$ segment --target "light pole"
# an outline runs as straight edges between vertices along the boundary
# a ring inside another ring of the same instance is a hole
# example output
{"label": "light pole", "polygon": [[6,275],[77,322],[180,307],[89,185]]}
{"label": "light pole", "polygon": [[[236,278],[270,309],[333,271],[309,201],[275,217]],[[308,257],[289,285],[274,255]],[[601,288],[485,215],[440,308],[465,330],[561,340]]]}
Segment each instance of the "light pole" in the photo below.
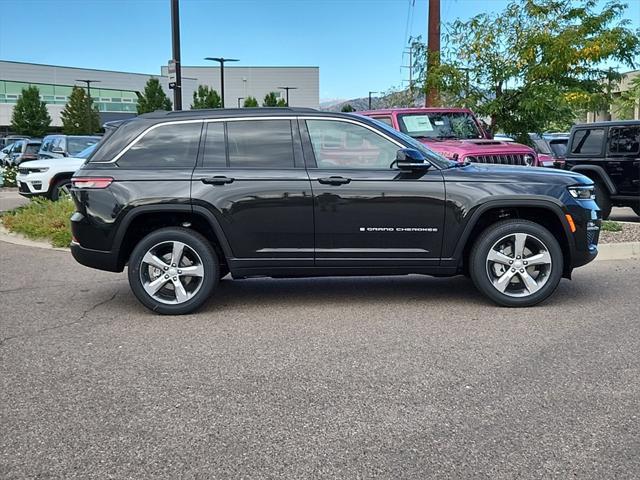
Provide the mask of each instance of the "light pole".
{"label": "light pole", "polygon": [[89,127],[89,134],[92,135],[93,131],[91,119],[91,104],[92,104],[90,87],[91,83],[100,83],[100,81],[98,80],[80,79],[76,79],[77,82],[82,82],[86,83],[87,87],[87,93],[88,97],[87,106],[87,119]]}
{"label": "light pole", "polygon": [[238,104],[238,108],[241,108],[241,100],[244,100],[245,97],[238,97],[237,100]]}
{"label": "light pole", "polygon": [[368,109],[371,110],[372,108],[372,94],[378,93],[380,92],[374,91],[369,91],[368,96]]}
{"label": "light pole", "polygon": [[221,88],[221,92],[222,108],[225,108],[225,101],[224,80],[224,66],[225,62],[231,62],[240,61],[237,59],[226,58],[220,57],[205,57],[205,60],[216,61],[220,63]]}
{"label": "light pole", "polygon": [[286,103],[288,107],[289,105],[289,90],[293,90],[298,88],[299,87],[284,86],[280,86],[279,89],[281,89],[285,90],[286,94]]}
{"label": "light pole", "polygon": [[178,111],[182,109],[181,70],[180,47],[180,33],[179,10],[179,0],[171,0],[172,39],[172,49],[173,63],[170,62],[170,67],[172,65],[175,71],[175,81],[173,86],[170,85],[174,92],[174,110]]}

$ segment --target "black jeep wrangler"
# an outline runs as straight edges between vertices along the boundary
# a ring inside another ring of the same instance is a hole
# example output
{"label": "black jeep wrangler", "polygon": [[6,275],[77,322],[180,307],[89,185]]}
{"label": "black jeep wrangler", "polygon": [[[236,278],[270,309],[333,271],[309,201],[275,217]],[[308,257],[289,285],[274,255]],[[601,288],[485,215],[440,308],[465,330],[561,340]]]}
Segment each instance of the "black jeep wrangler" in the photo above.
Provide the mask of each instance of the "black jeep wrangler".
{"label": "black jeep wrangler", "polygon": [[609,217],[612,206],[630,206],[640,217],[640,120],[633,121],[614,121],[575,125],[571,131],[567,150],[565,168],[581,173],[589,177],[595,182],[596,200],[601,210],[603,220]]}
{"label": "black jeep wrangler", "polygon": [[108,132],[88,161],[73,177],[71,191],[77,210],[72,217],[72,255],[83,265],[110,271],[122,271],[126,265],[132,291],[145,306],[162,314],[185,314],[204,304],[222,277],[231,272],[232,278],[423,274],[439,276],[469,274],[480,291],[502,306],[531,306],[547,298],[572,270],[596,258],[600,221],[591,180],[581,174],[558,170],[450,162],[410,137],[375,120],[357,115],[320,112],[311,109],[265,108],[151,113],[124,122]]}

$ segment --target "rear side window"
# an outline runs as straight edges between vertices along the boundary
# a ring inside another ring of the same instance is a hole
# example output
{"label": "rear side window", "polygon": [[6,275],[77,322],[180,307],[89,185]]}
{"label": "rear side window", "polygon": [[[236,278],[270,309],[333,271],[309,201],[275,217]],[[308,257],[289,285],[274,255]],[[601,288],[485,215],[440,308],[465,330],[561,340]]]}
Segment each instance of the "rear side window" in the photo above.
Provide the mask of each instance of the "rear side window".
{"label": "rear side window", "polygon": [[290,120],[250,120],[248,121],[236,121],[227,123],[229,162],[231,168],[262,168],[269,169],[294,168],[294,151],[291,124]]}
{"label": "rear side window", "polygon": [[393,127],[393,123],[391,117],[383,116],[385,117],[371,117],[391,127]]}
{"label": "rear side window", "polygon": [[604,129],[597,128],[595,129],[582,129],[575,132],[571,151],[573,154],[592,155],[598,155],[602,153],[602,147],[604,136]]}
{"label": "rear side window", "polygon": [[191,167],[195,166],[202,125],[201,121],[196,123],[174,124],[161,125],[149,131],[118,159],[118,166],[126,168],[161,168]]}
{"label": "rear side window", "polygon": [[640,152],[640,127],[636,126],[632,127],[611,128],[610,133],[609,152],[617,154],[636,154]]}

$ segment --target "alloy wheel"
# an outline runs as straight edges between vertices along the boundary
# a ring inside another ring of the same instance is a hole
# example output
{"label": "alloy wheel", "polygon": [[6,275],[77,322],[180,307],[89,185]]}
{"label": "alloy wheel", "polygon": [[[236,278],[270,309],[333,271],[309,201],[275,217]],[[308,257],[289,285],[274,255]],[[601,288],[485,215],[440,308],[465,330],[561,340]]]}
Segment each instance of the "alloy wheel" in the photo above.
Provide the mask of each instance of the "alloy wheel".
{"label": "alloy wheel", "polygon": [[548,282],[552,267],[552,259],[548,248],[540,239],[533,235],[525,233],[516,233],[505,236],[493,244],[486,258],[486,270],[493,287],[501,293],[513,297],[527,297],[540,290]]}

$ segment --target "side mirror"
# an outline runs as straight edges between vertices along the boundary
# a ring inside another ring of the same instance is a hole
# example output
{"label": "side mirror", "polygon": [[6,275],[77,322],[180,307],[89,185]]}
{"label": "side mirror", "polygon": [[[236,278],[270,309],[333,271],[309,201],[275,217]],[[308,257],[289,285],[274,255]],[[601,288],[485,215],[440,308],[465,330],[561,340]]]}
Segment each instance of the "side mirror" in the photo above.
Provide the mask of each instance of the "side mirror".
{"label": "side mirror", "polygon": [[395,163],[399,169],[407,169],[411,170],[416,169],[425,169],[430,167],[432,165],[427,160],[423,153],[415,149],[406,148],[398,150],[397,153]]}

